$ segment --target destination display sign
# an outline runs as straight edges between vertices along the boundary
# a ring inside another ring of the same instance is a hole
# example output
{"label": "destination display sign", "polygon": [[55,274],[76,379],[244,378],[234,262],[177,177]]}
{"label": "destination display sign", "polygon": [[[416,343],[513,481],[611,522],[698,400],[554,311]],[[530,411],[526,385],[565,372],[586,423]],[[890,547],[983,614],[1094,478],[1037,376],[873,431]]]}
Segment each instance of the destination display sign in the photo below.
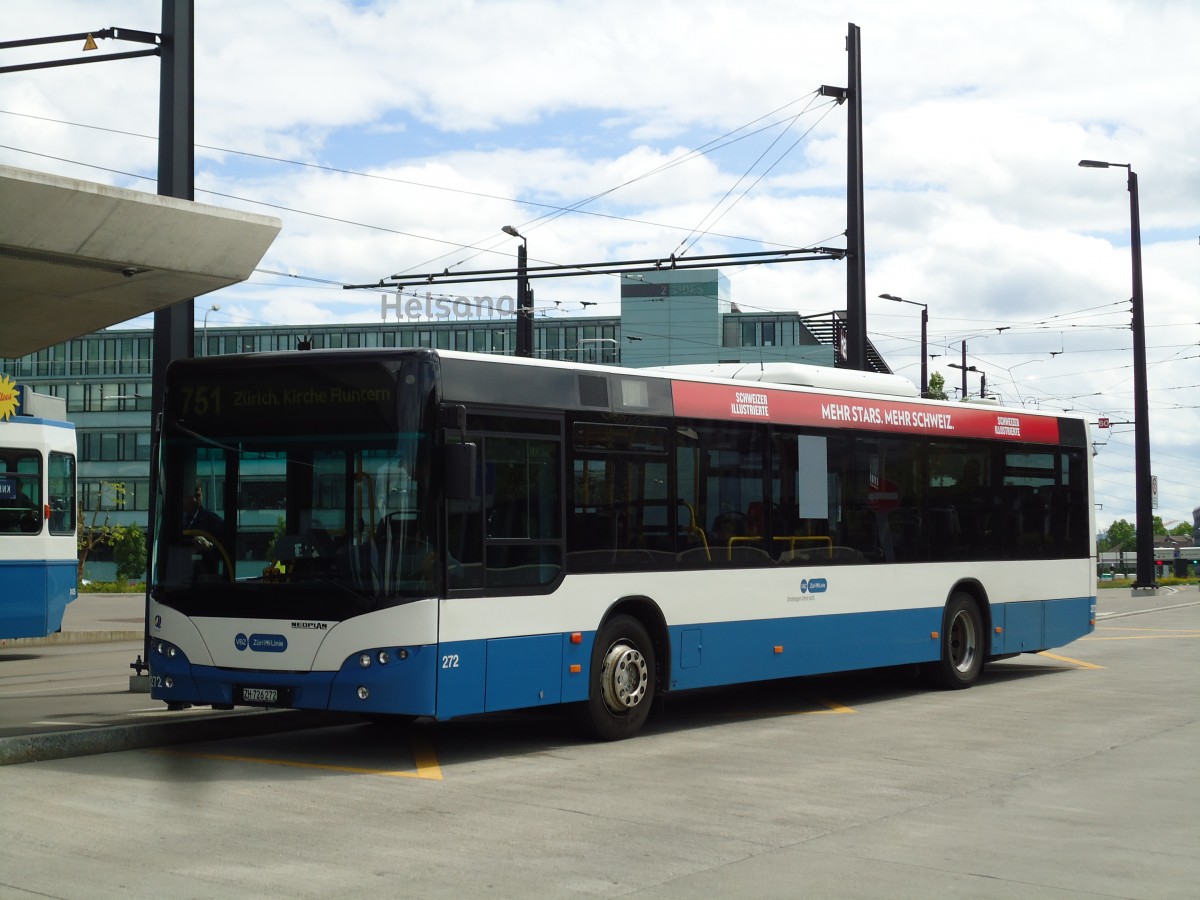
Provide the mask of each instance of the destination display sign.
{"label": "destination display sign", "polygon": [[676,381],[671,384],[676,416],[765,422],[815,427],[966,438],[982,438],[1040,443],[1058,443],[1059,431],[1057,418],[1009,408],[965,405],[931,405],[907,400],[889,400],[787,391],[765,387],[758,383],[734,386]]}
{"label": "destination display sign", "polygon": [[352,434],[395,431],[399,404],[409,398],[418,413],[424,398],[415,367],[391,366],[376,362],[347,361],[326,365],[305,365],[295,362],[264,364],[256,360],[250,363],[200,364],[173,367],[168,377],[167,406],[169,420],[205,434],[293,433],[299,428],[306,432]]}

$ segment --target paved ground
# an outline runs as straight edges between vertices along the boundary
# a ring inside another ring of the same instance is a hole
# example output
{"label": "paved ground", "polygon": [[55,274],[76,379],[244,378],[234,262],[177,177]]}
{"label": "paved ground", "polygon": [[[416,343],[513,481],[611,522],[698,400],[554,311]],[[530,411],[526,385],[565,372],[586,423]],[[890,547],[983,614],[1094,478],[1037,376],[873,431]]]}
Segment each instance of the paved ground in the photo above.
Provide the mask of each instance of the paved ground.
{"label": "paved ground", "polygon": [[[0,896],[93,900],[136,897],[410,897],[813,898],[1194,898],[1200,878],[1200,726],[1200,593],[1193,588],[1146,599],[1104,591],[1097,633],[1050,654],[1023,656],[990,666],[975,689],[959,692],[924,691],[905,670],[884,670],[682,693],[657,710],[637,739],[609,744],[580,740],[561,717],[546,711],[498,714],[394,730],[346,723],[252,736],[247,727],[292,714],[207,714],[198,728],[230,727],[224,739],[181,743],[178,713],[153,747],[0,767]],[[63,734],[121,734],[97,709],[117,702],[135,643],[11,648],[0,652],[0,678],[24,665],[46,665],[42,677],[19,688],[41,714],[50,698],[72,702],[94,725]],[[15,722],[45,738],[52,725]],[[0,692],[0,715],[18,697]],[[151,726],[139,725],[125,733],[143,739]],[[0,744],[35,737],[17,733]]]}

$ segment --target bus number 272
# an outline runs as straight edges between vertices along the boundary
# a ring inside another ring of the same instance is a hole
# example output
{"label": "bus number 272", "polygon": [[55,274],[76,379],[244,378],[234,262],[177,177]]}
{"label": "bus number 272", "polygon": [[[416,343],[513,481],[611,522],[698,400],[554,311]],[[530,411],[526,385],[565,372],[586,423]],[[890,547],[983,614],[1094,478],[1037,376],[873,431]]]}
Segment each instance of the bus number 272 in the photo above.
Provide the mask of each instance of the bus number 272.
{"label": "bus number 272", "polygon": [[451,669],[459,667],[460,658],[458,654],[449,654],[443,656],[441,666],[442,669]]}

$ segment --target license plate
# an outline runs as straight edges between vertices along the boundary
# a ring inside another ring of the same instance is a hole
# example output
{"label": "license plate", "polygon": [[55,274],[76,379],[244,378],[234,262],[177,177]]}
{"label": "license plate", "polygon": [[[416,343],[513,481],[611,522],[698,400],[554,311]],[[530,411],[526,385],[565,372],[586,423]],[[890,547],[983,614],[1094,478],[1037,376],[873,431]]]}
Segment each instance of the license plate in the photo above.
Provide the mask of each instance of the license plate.
{"label": "license plate", "polygon": [[286,689],[255,687],[241,687],[238,692],[240,696],[240,702],[246,704],[278,706],[287,703],[289,699]]}

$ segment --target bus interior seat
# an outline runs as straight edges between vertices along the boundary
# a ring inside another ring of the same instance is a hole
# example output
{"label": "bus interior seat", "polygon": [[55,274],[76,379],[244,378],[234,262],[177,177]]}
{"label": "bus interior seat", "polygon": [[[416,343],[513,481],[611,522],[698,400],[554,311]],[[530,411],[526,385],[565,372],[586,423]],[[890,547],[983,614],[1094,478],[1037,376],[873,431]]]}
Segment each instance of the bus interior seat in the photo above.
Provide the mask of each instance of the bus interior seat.
{"label": "bus interior seat", "polygon": [[753,501],[748,504],[745,516],[745,529],[747,534],[754,535],[763,535],[765,531],[764,505],[762,501]]}

